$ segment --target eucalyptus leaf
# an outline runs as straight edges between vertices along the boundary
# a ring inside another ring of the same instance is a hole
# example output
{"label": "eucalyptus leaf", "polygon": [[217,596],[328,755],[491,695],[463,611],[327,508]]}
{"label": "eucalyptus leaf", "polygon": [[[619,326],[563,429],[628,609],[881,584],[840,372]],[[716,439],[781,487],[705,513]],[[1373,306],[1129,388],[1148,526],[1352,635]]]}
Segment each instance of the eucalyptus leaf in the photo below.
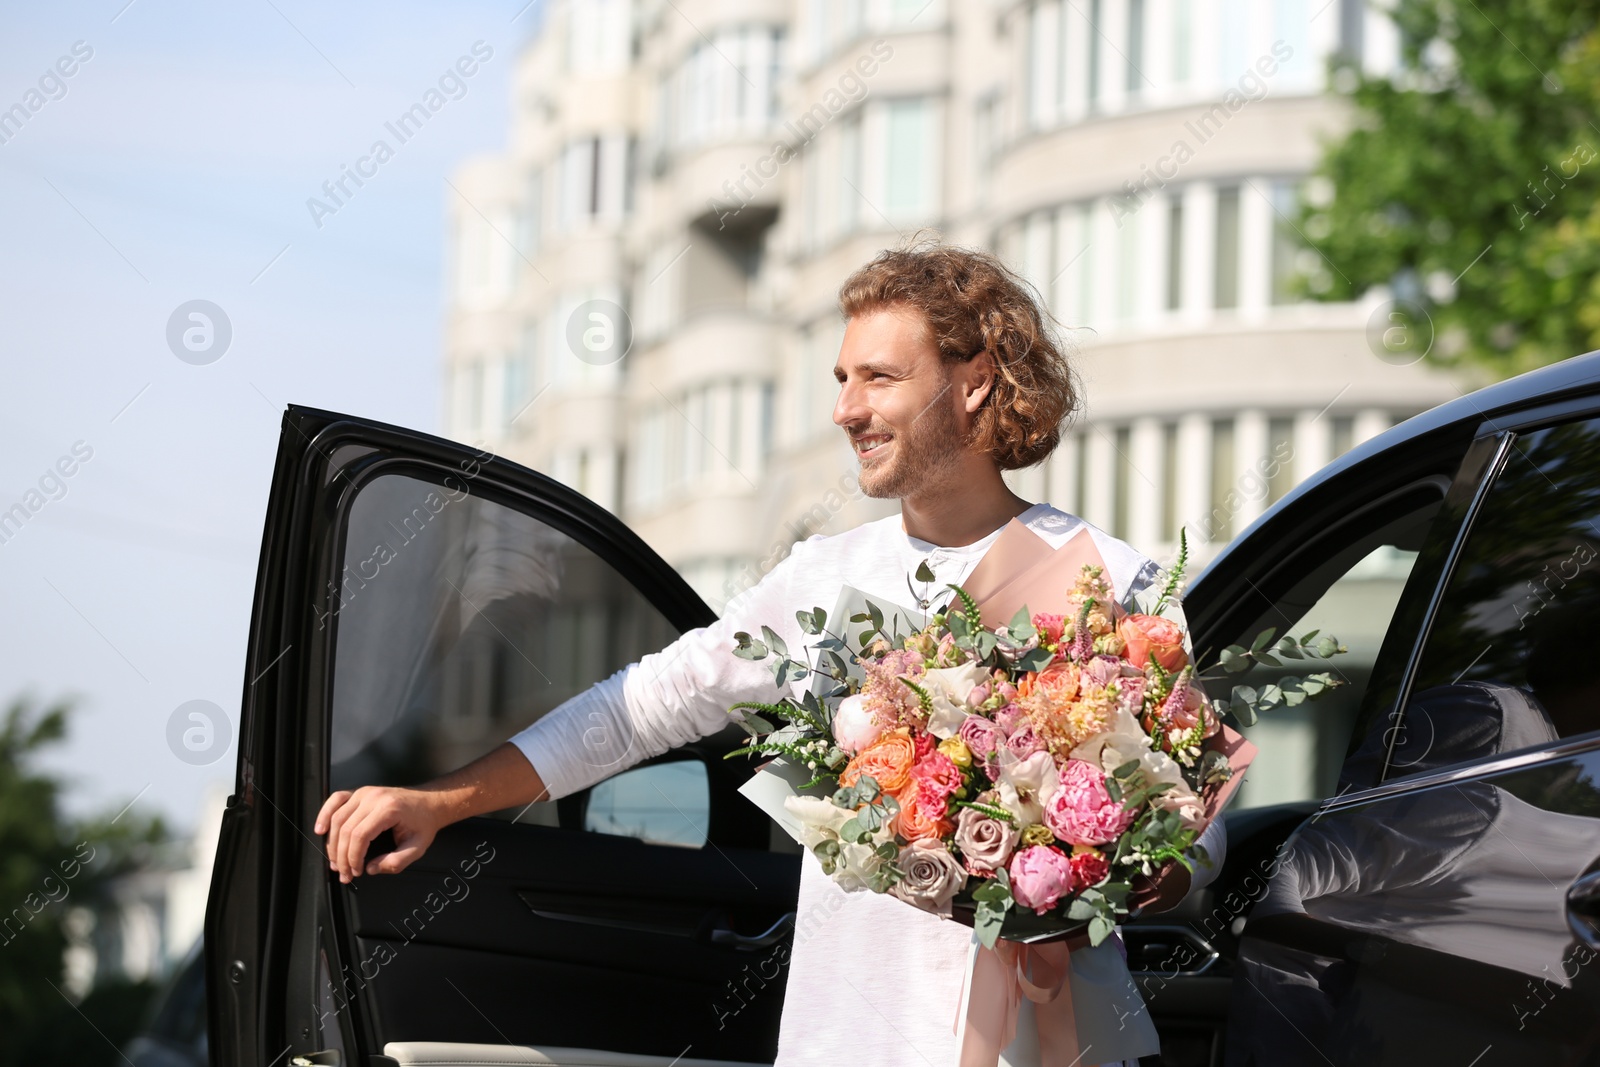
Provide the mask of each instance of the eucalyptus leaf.
{"label": "eucalyptus leaf", "polygon": [[1005,910],[981,904],[975,912],[974,931],[980,942],[985,948],[992,949],[999,938],[1004,922]]}
{"label": "eucalyptus leaf", "polygon": [[755,641],[749,633],[741,631],[735,634],[736,643],[733,653],[737,657],[755,661],[763,660],[768,654],[768,647],[760,641]]}
{"label": "eucalyptus leaf", "polygon": [[935,581],[936,577],[926,560],[920,561],[915,571],[916,580],[927,583]]}

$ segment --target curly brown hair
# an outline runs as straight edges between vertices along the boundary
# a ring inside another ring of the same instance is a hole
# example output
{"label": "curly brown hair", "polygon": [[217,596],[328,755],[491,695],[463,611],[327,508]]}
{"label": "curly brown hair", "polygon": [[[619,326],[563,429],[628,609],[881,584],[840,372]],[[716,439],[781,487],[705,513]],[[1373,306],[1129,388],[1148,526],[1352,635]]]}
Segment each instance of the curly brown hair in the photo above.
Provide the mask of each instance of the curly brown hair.
{"label": "curly brown hair", "polygon": [[973,440],[1005,470],[1029,467],[1045,460],[1059,443],[1063,423],[1080,408],[1080,389],[1049,315],[1030,285],[989,252],[933,242],[886,250],[849,276],[839,290],[839,308],[845,319],[899,304],[918,310],[945,362],[967,362],[988,351],[997,370],[995,382],[976,417]]}

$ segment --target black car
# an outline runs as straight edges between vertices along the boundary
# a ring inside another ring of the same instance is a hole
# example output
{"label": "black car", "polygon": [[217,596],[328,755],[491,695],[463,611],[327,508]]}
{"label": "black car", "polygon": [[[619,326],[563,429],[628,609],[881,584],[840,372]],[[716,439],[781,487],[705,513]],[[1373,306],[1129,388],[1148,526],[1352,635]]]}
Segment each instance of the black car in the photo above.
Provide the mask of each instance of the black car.
{"label": "black car", "polygon": [[[714,616],[689,586],[616,518],[567,488],[523,467],[437,438],[324,411],[287,411],[266,520],[244,690],[237,783],[224,818],[205,928],[204,957],[212,1063],[258,1067],[287,1063],[771,1063],[795,921],[798,849],[737,791],[751,765],[722,759],[739,737],[719,734],[619,772],[579,795],[453,825],[404,873],[339,884],[310,826],[329,791],[367,784],[414,784],[478,756],[575,693]],[[1332,662],[1347,682],[1325,700],[1279,709],[1250,732],[1263,751],[1228,819],[1229,858],[1217,880],[1173,911],[1129,923],[1126,942],[1170,1064],[1578,1063],[1600,1058],[1600,968],[1588,966],[1600,938],[1600,714],[1591,662],[1600,626],[1600,352],[1505,381],[1420,415],[1351,450],[1273,505],[1193,581],[1185,605],[1200,663],[1266,627],[1297,635],[1324,619],[1358,648]],[[1263,689],[1295,666],[1292,661],[1233,679]],[[1288,767],[1299,789],[1274,787]]]}

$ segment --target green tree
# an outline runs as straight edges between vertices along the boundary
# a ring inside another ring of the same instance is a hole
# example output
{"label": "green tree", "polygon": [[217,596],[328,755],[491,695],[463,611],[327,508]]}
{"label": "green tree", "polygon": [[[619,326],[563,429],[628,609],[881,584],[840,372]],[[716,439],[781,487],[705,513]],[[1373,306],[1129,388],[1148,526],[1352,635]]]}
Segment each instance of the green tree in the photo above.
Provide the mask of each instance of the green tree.
{"label": "green tree", "polygon": [[1495,380],[1600,347],[1600,80],[1600,8],[1586,0],[1398,0],[1393,16],[1402,34],[1402,69],[1392,77],[1369,77],[1338,57],[1330,62],[1330,81],[1354,106],[1353,124],[1343,139],[1327,146],[1296,224],[1320,255],[1320,264],[1301,279],[1301,294],[1347,301],[1375,284],[1393,284],[1396,298],[1416,301],[1433,321],[1433,343],[1426,359]]}
{"label": "green tree", "polygon": [[77,822],[66,818],[60,807],[61,782],[34,766],[39,751],[65,738],[70,707],[62,702],[40,710],[28,699],[13,701],[0,720],[0,1036],[0,1067],[53,1063],[122,1063],[117,1048],[133,1034],[153,990],[150,982],[104,979],[79,1004],[67,999],[63,953],[68,941],[63,922],[68,905],[104,906],[106,886],[116,877],[149,862],[168,840],[160,818],[146,819],[134,811]]}

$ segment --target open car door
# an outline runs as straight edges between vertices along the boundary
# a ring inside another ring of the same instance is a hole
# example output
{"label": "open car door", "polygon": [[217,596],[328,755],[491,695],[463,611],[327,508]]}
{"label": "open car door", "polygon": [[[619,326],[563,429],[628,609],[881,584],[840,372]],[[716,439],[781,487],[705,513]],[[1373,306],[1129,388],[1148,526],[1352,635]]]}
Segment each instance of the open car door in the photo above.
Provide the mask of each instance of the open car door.
{"label": "open car door", "polygon": [[414,785],[476,758],[577,693],[715,616],[686,583],[615,517],[562,485],[508,461],[426,435],[332,413],[293,407],[286,412],[266,519],[247,661],[236,785],[224,817],[204,931],[212,1063],[242,1067],[303,1063],[676,1063],[773,1061],[799,875],[799,850],[735,789],[751,774],[749,763],[721,759],[744,736],[733,729],[633,766],[600,767],[611,775],[579,795],[451,825],[407,871],[339,883],[311,826],[329,792],[373,784]]}

